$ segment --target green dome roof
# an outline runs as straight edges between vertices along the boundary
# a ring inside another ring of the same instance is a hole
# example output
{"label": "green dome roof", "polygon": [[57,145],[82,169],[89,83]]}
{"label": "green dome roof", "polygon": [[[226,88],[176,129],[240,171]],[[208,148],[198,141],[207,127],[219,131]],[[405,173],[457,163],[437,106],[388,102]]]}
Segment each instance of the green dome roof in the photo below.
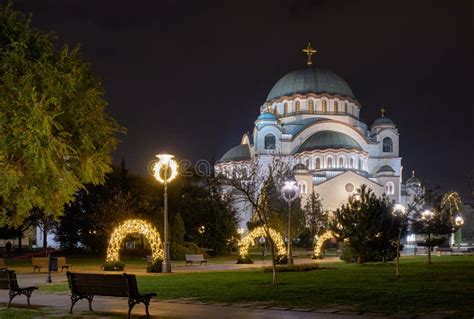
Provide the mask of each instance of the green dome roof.
{"label": "green dome roof", "polygon": [[247,144],[241,144],[232,148],[224,154],[220,160],[221,161],[239,161],[250,160],[250,152],[249,145]]}
{"label": "green dome roof", "polygon": [[379,126],[393,126],[393,127],[395,126],[394,122],[389,118],[384,116],[377,119],[376,119],[372,125],[372,127]]}
{"label": "green dome roof", "polygon": [[283,96],[290,96],[296,94],[319,93],[325,93],[344,96],[354,98],[353,92],[345,80],[330,70],[311,67],[307,67],[289,73],[282,77],[274,86],[267,97],[266,102]]}
{"label": "green dome roof", "polygon": [[307,151],[329,149],[354,149],[362,151],[362,147],[351,137],[345,134],[339,132],[331,131],[321,131],[310,136],[300,147],[297,152],[302,152]]}
{"label": "green dome roof", "polygon": [[384,166],[381,166],[379,170],[378,169],[377,173],[394,173],[395,171],[391,166],[387,165],[382,165]]}

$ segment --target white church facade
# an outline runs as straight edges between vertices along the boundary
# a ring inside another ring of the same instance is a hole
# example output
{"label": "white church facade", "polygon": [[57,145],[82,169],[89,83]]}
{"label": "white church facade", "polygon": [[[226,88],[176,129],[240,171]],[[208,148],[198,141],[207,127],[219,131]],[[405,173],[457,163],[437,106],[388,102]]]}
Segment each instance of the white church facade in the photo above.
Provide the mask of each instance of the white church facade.
{"label": "white church facade", "polygon": [[[216,172],[230,171],[256,161],[271,162],[275,157],[284,158],[292,166],[300,191],[303,205],[311,192],[319,194],[325,210],[335,210],[347,201],[348,197],[365,183],[378,197],[386,194],[389,199],[397,203],[408,203],[411,193],[411,186],[420,185],[420,181],[413,176],[404,183],[402,179],[402,159],[399,152],[400,136],[397,126],[391,119],[385,116],[385,109],[381,110],[381,117],[377,119],[369,126],[360,120],[361,105],[344,79],[330,70],[313,67],[311,60],[312,48],[307,47],[308,61],[306,67],[288,73],[274,84],[261,108],[252,133],[243,134],[240,144],[228,150],[215,165]],[[241,208],[241,227],[246,229],[246,222],[252,218],[252,211]]]}

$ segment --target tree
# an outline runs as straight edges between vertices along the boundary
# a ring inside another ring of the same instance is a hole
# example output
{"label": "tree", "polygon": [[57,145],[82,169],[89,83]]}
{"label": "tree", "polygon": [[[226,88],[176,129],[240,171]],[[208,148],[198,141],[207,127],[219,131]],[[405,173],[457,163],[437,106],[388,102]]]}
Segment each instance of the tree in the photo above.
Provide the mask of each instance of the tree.
{"label": "tree", "polygon": [[330,228],[338,240],[343,242],[354,256],[355,260],[359,263],[366,261],[383,261],[395,259],[396,249],[396,241],[400,224],[400,219],[391,214],[391,207],[388,200],[385,196],[378,198],[366,185],[362,185],[358,191],[358,196],[349,196],[348,202],[334,212],[334,217],[330,224]]}
{"label": "tree", "polygon": [[328,228],[328,216],[327,212],[323,208],[322,201],[319,196],[320,195],[313,192],[309,196],[306,203],[303,208],[303,212],[305,219],[305,221],[308,231],[310,241],[311,245],[317,235],[322,235]]}
{"label": "tree", "polygon": [[[454,202],[451,202],[450,193],[447,193],[444,197],[432,191],[426,193],[425,198],[425,208],[422,207],[414,214],[411,226],[414,232],[420,235],[424,235],[426,239],[421,244],[424,246],[428,247],[428,264],[432,264],[431,253],[433,247],[444,243],[448,240],[448,236],[454,232],[460,227],[454,223],[455,214],[460,208],[461,204],[455,203],[458,199],[454,197]],[[453,209],[453,205],[459,205],[459,208]]]}
{"label": "tree", "polygon": [[282,161],[275,160],[267,164],[256,162],[234,169],[230,174],[220,174],[223,182],[222,185],[226,187],[228,192],[232,192],[236,200],[245,202],[251,206],[255,217],[265,231],[270,248],[272,260],[272,285],[277,285],[277,279],[276,264],[277,260],[275,244],[273,239],[270,235],[269,229],[273,226],[271,217],[275,214],[274,199],[280,195],[275,192],[282,188],[284,180],[289,172],[288,165]]}
{"label": "tree", "polygon": [[111,171],[111,152],[116,148],[118,141],[116,135],[125,131],[106,112],[107,104],[103,97],[103,89],[101,84],[93,74],[88,63],[82,58],[78,47],[71,49],[66,45],[59,48],[52,34],[35,30],[30,25],[30,19],[20,12],[12,11],[11,4],[5,7],[0,6],[0,225],[19,226],[27,219],[32,209],[38,209],[46,212],[54,217],[60,216],[63,212],[65,204],[74,200],[74,194],[88,183],[95,184],[103,183],[105,174]]}

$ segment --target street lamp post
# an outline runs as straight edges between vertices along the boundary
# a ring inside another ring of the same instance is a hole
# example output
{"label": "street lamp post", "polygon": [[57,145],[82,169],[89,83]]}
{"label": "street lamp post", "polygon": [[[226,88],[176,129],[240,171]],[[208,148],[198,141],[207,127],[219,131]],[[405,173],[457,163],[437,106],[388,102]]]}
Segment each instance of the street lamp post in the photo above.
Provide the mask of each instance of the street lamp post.
{"label": "street lamp post", "polygon": [[286,181],[282,190],[283,196],[285,200],[288,204],[288,251],[287,264],[291,265],[293,264],[292,245],[291,222],[291,207],[292,201],[294,201],[298,195],[298,186],[296,185],[296,181],[293,177]]}
{"label": "street lamp post", "polygon": [[394,208],[392,213],[396,216],[398,216],[402,219],[401,222],[399,229],[397,242],[396,257],[396,277],[400,276],[400,265],[399,261],[400,255],[400,243],[402,231],[405,223],[406,217],[406,208],[404,205],[400,204],[395,204]]}
{"label": "street lamp post", "polygon": [[430,264],[432,263],[431,258],[431,231],[430,226],[429,224],[434,214],[434,213],[432,210],[426,209],[421,213],[421,219],[427,222],[428,232],[428,264]]}
{"label": "street lamp post", "polygon": [[154,176],[158,181],[164,185],[164,259],[162,265],[162,272],[167,273],[171,272],[170,253],[169,249],[170,243],[169,244],[168,207],[168,193],[167,189],[168,183],[176,177],[178,173],[178,166],[175,160],[173,160],[174,155],[164,154],[157,155],[159,161],[153,166]]}

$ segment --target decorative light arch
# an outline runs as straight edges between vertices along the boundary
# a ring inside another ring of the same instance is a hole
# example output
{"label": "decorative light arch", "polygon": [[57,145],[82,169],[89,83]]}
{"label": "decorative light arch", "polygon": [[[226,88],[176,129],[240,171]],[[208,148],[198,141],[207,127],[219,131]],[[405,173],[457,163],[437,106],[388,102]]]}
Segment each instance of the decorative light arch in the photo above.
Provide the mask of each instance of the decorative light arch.
{"label": "decorative light arch", "polygon": [[[247,256],[249,247],[255,245],[255,239],[259,237],[268,237],[263,227],[261,226],[256,228],[251,231],[244,237],[238,242],[239,248],[239,256],[243,257]],[[284,242],[282,236],[278,232],[271,228],[269,228],[270,237],[271,237],[275,244],[278,255],[286,255],[286,250]]]}
{"label": "decorative light arch", "polygon": [[125,238],[128,234],[135,233],[139,233],[145,236],[148,241],[152,251],[152,256],[153,262],[163,258],[163,251],[160,236],[157,230],[149,223],[145,221],[138,219],[131,219],[125,221],[117,227],[113,231],[108,247],[107,252],[107,262],[119,262],[119,251],[122,243]]}
{"label": "decorative light arch", "polygon": [[321,252],[322,250],[323,244],[329,239],[330,239],[335,236],[334,235],[333,232],[329,231],[327,231],[322,235],[318,237],[319,236],[315,236],[314,256],[317,258],[321,258],[322,256]]}

